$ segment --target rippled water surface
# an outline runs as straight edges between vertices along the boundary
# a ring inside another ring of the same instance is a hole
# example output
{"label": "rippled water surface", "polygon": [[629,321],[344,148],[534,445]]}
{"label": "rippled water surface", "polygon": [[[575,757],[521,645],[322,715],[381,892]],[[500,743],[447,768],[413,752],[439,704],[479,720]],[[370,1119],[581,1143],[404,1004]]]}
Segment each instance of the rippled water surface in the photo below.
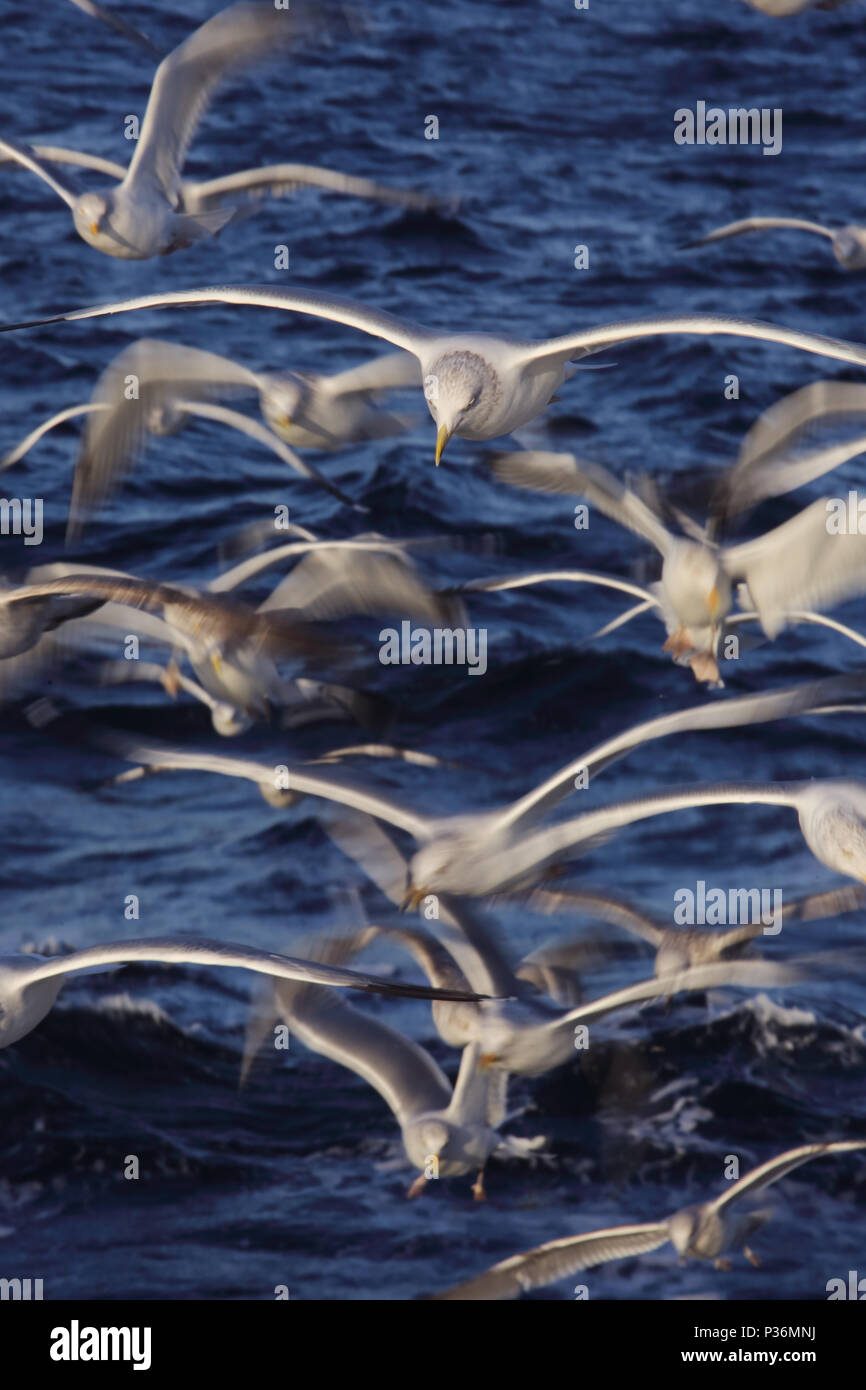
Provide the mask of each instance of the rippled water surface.
{"label": "rippled water surface", "polygon": [[[455,215],[423,215],[313,194],[273,201],[211,243],[150,263],[113,261],[84,246],[52,191],[22,170],[1,171],[2,319],[17,319],[151,290],[223,283],[296,283],[358,298],[426,323],[544,337],[610,320],[682,311],[729,312],[864,341],[863,278],[845,275],[816,237],[743,238],[694,254],[678,248],[713,225],[752,213],[792,214],[841,224],[862,217],[864,9],[771,22],[733,0],[595,0],[581,13],[562,0],[531,3],[376,4],[364,32],[237,82],[213,105],[192,147],[188,171],[202,174],[291,159],[462,197]],[[757,1160],[797,1143],[865,1131],[866,989],[855,977],[768,997],[702,996],[609,1023],[587,1055],[539,1081],[514,1083],[515,1132],[551,1136],[549,1163],[489,1165],[487,1205],[472,1203],[468,1179],[441,1182],[412,1204],[396,1127],[383,1101],[360,1079],[300,1046],[263,1058],[245,1092],[236,1088],[250,986],[242,975],[141,966],[69,982],[56,1011],[23,1042],[0,1055],[0,1272],[44,1278],[46,1297],[267,1299],[284,1283],[294,1299],[399,1299],[433,1291],[542,1240],[619,1221],[647,1221],[718,1189],[725,1154]],[[326,838],[310,801],[280,813],[244,782],[193,774],[105,788],[118,766],[64,733],[30,729],[17,704],[0,724],[1,949],[187,931],[286,949],[341,919],[335,891],[357,884],[372,919],[383,909],[375,890]],[[362,684],[396,702],[392,739],[462,763],[459,769],[365,768],[368,777],[436,814],[504,802],[609,732],[705,698],[661,652],[661,626],[645,616],[593,647],[579,643],[622,606],[603,592],[554,585],[474,599],[470,614],[488,633],[488,674],[377,665],[377,623],[361,629],[372,653]],[[766,344],[675,337],[609,352],[610,370],[578,374],[523,442],[574,449],[623,475],[646,471],[679,496],[732,459],[745,429],[781,394],[822,377],[856,379],[855,370]],[[440,470],[432,468],[433,427],[425,412],[412,434],[327,456],[320,466],[370,507],[369,528],[395,535],[497,536],[498,553],[437,553],[428,572],[444,584],[499,570],[565,564],[640,576],[644,548],[602,517],[576,532],[571,499],[511,491],[490,480],[481,446],[453,439]],[[73,556],[151,576],[202,584],[217,571],[219,544],[284,501],[295,520],[327,536],[353,534],[351,514],[241,436],[204,422],[155,445]],[[88,398],[97,375],[123,346],[142,334],[221,351],[256,369],[339,369],[369,356],[372,343],[348,329],[277,312],[215,305],[41,328],[0,339],[0,447],[7,448],[48,413]],[[143,111],[152,70],[134,49],[69,6],[1,2],[0,130],[11,138],[65,144],[125,161],[124,116]],[[862,1163],[826,1161],[801,1170],[777,1190],[778,1218],[758,1239],[762,1268],[678,1265],[670,1248],[582,1275],[594,1298],[823,1298],[826,1281],[862,1263],[866,1195]],[[580,863],[575,879],[629,894],[667,917],[679,886],[781,885],[790,896],[836,882],[808,853],[787,811],[727,807],[639,824]],[[638,751],[580,794],[580,808],[695,778],[791,778],[860,773],[861,719],[848,716],[665,741]],[[147,689],[92,693],[85,667],[54,674],[40,690],[147,733],[200,748],[216,744],[206,712]],[[727,666],[727,695],[858,667],[856,648],[803,627]],[[783,108],[783,152],[675,145],[673,111],[698,102]],[[50,434],[8,478],[7,491],[45,498],[46,535],[37,560],[61,558],[76,425]],[[219,750],[290,761],[345,742],[346,727],[319,725],[290,733],[256,730]],[[166,50],[214,10],[210,0],[122,8]],[[842,948],[861,938],[860,918],[791,927],[767,952]],[[437,1039],[423,1004],[361,1003],[413,1034],[454,1074],[457,1060]],[[517,903],[491,910],[516,956],[545,940],[555,928]],[[649,961],[626,944],[587,984],[600,991],[643,977]],[[822,484],[763,508],[755,524],[781,522]],[[409,970],[399,955],[379,946],[364,958],[368,968]],[[4,538],[4,569],[19,573],[35,554]],[[291,274],[273,269],[275,246],[290,247]],[[842,491],[860,478],[856,460],[831,485]],[[140,896],[140,922],[124,921],[126,895]],[[128,1154],[141,1158],[137,1183],[120,1176]],[[739,376],[739,400],[725,400],[725,377]],[[589,247],[589,269],[573,268],[577,245]],[[439,140],[423,138],[428,115],[439,117]],[[569,1298],[569,1279],[542,1296]],[[857,626],[858,603],[838,613]]]}

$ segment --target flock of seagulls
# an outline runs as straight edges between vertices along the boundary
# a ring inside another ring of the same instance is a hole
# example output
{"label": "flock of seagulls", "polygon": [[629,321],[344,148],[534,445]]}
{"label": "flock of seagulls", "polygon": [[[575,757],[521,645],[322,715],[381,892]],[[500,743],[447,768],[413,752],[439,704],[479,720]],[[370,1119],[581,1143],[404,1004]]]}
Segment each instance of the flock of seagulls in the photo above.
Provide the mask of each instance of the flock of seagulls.
{"label": "flock of seagulls", "polygon": [[[639,724],[586,749],[510,803],[442,816],[381,791],[374,771],[388,759],[435,768],[441,761],[425,751],[368,740],[290,765],[163,744],[93,725],[93,745],[131,766],[113,779],[122,786],[151,775],[206,773],[249,781],[277,809],[310,798],[333,842],[374,884],[387,905],[381,921],[310,942],[304,960],[217,940],[169,938],[115,942],[49,958],[26,953],[0,958],[0,1047],[17,1043],[46,1018],[67,975],[142,960],[239,968],[268,978],[250,1018],[242,1075],[280,1018],[309,1049],[360,1075],[390,1106],[416,1176],[407,1195],[416,1197],[438,1179],[474,1174],[473,1194],[481,1200],[490,1157],[536,1161],[547,1140],[508,1133],[508,1078],[540,1076],[574,1057],[575,1030],[650,1001],[714,989],[794,988],[864,970],[866,953],[854,950],[781,957],[760,951],[761,924],[679,928],[604,888],[572,888],[562,881],[569,865],[635,822],[698,807],[768,805],[796,815],[806,849],[845,882],[830,891],[784,904],[784,922],[812,921],[863,908],[866,879],[866,781],[823,777],[784,783],[697,781],[563,818],[559,812],[577,785],[657,740],[777,721],[866,714],[866,680],[851,674],[736,698],[717,695]],[[751,622],[771,641],[797,623],[818,624],[863,647],[866,638],[827,615],[833,607],[866,591],[866,536],[829,530],[823,497],[753,539],[729,541],[725,532],[749,511],[829,473],[865,449],[865,437],[813,444],[816,426],[866,419],[866,386],[820,381],[779,401],[750,431],[699,521],[672,506],[649,479],[623,483],[602,465],[568,454],[521,449],[482,457],[502,487],[572,495],[646,542],[661,563],[658,581],[645,586],[615,573],[558,568],[436,587],[419,562],[446,543],[369,534],[333,541],[294,524],[281,542],[255,526],[237,541],[242,557],[197,586],[68,561],[39,566],[0,586],[0,695],[30,694],[46,669],[85,653],[100,685],[146,680],[202,703],[220,736],[238,739],[256,722],[283,729],[334,717],[374,726],[377,702],[353,685],[358,650],[339,625],[371,614],[456,630],[467,625],[474,594],[556,582],[611,588],[639,601],[591,638],[594,642],[649,611],[666,625],[664,649],[702,685],[719,688],[729,638]],[[435,427],[435,465],[453,436],[477,442],[503,439],[539,417],[584,358],[649,336],[719,334],[772,343],[857,367],[866,367],[866,346],[771,324],[699,312],[619,322],[536,341],[474,330],[428,328],[366,304],[307,289],[231,285],[152,294],[44,315],[2,331],[132,312],[212,303],[313,316],[381,340],[392,350],[329,376],[292,364],[265,371],[169,340],[140,339],[123,350],[96,380],[91,398],[38,423],[0,459],[3,470],[19,465],[57,425],[82,417],[66,537],[73,546],[156,439],[205,420],[222,423],[330,493],[354,516],[365,507],[302,456],[401,435],[417,418],[398,398],[421,393]],[[198,124],[224,82],[301,45],[339,41],[343,17],[309,4],[232,3],[163,57],[147,36],[91,0],[72,0],[159,62],[129,168],[72,149],[1,139],[4,181],[29,170],[68,205],[77,234],[96,252],[127,260],[177,253],[224,232],[264,196],[311,187],[411,208],[437,207],[437,196],[288,163],[192,182],[181,171]],[[591,1266],[672,1245],[679,1255],[727,1264],[733,1250],[759,1262],[749,1243],[769,1212],[741,1210],[740,1203],[810,1160],[866,1149],[866,1140],[829,1138],[771,1157],[710,1200],[653,1222],[559,1236],[432,1298],[510,1299]],[[587,997],[582,977],[600,943],[577,934],[515,961],[491,914],[498,899],[509,896],[551,915],[581,917],[640,936],[656,953],[650,977],[612,993]],[[346,999],[345,989],[430,1000],[437,1037],[461,1054],[453,1083],[426,1048]],[[770,227],[793,227],[826,235],[847,269],[866,265],[866,233],[781,218],[754,218],[718,229],[703,242]],[[355,970],[356,957],[381,940],[394,943],[425,976],[418,985]],[[118,661],[118,633],[134,633],[163,654],[161,661]],[[264,602],[248,603],[235,592],[272,567],[282,575]],[[76,191],[66,180],[65,167],[114,180],[100,191]],[[747,0],[769,15],[798,14],[810,0]],[[224,403],[245,397],[259,408],[258,420]]]}

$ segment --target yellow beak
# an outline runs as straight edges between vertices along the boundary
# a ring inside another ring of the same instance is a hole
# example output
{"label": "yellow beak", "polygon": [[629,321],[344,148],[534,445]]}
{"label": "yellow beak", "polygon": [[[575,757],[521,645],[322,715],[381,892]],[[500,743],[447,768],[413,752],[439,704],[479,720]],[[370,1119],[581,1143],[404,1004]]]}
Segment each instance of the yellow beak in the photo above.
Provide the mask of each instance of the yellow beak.
{"label": "yellow beak", "polygon": [[292,420],[288,415],[282,414],[277,417],[277,423],[283,428],[287,428],[291,427]]}
{"label": "yellow beak", "polygon": [[401,906],[403,911],[411,910],[413,911],[417,910],[425,895],[425,890],[413,887],[409,889],[404,898]]}
{"label": "yellow beak", "polygon": [[221,659],[219,653],[213,652],[211,655],[211,663],[215,672],[217,677],[221,679],[222,673]]}
{"label": "yellow beak", "polygon": [[495,1054],[483,1053],[479,1059],[479,1067],[483,1070],[487,1070],[498,1061],[498,1056]]}
{"label": "yellow beak", "polygon": [[92,222],[89,226],[89,230],[92,236],[96,236],[99,231],[99,226],[98,222]]}
{"label": "yellow beak", "polygon": [[708,606],[710,615],[714,620],[718,615],[721,608],[721,597],[716,586],[713,586],[708,596]]}
{"label": "yellow beak", "polygon": [[437,434],[435,456],[435,463],[438,467],[444,449],[451,437],[452,432],[448,430],[446,426],[440,426]]}

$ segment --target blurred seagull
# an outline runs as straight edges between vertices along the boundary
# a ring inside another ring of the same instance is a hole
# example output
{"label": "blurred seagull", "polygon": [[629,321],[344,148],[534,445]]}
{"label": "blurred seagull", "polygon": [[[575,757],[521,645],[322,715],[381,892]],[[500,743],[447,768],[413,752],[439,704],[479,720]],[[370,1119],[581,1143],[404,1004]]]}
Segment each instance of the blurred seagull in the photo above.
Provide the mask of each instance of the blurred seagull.
{"label": "blurred seagull", "polygon": [[90,599],[115,603],[162,617],[177,644],[187,650],[193,667],[213,695],[250,712],[260,712],[262,698],[280,688],[274,658],[322,659],[334,649],[294,612],[259,613],[228,597],[200,593],[190,588],[139,579],[133,576],[86,572],[69,574],[65,577],[40,579],[0,591],[0,659],[12,657],[35,645],[46,625],[55,622],[57,599]]}
{"label": "blurred seagull", "polygon": [[730,1209],[742,1198],[761,1191],[801,1165],[819,1157],[858,1151],[866,1148],[866,1141],[851,1140],[809,1144],[790,1149],[762,1164],[726,1188],[719,1197],[699,1205],[682,1208],[660,1222],[619,1226],[555,1240],[497,1263],[485,1273],[432,1298],[439,1300],[506,1300],[596,1265],[652,1251],[670,1242],[683,1260],[689,1257],[713,1260],[717,1268],[730,1269],[730,1261],[724,1258],[724,1251],[742,1247],[747,1259],[754,1265],[761,1263],[747,1245],[753,1235],[772,1215],[768,1209],[741,1215]]}
{"label": "blurred seagull", "polygon": [[[739,596],[743,607],[755,609],[766,637],[773,639],[793,620],[822,622],[814,607],[828,608],[866,590],[866,535],[854,529],[839,534],[828,525],[828,500],[820,498],[791,519],[754,540],[723,546],[713,540],[708,529],[691,526],[688,539],[674,535],[650,506],[601,467],[566,454],[517,452],[497,455],[491,467],[495,478],[520,487],[585,496],[594,507],[653,545],[662,558],[661,581],[648,589],[614,582],[612,586],[640,595],[645,602],[627,615],[631,618],[650,605],[658,608],[669,635],[663,647],[680,664],[690,665],[697,679],[719,685],[718,650],[734,605],[735,586],[741,581]],[[506,588],[552,578],[607,584],[610,579],[584,571],[518,576],[516,581],[493,580],[493,587]],[[483,580],[466,587],[487,588]]]}
{"label": "blurred seagull", "polygon": [[[759,915],[757,922],[716,929],[703,925],[699,927],[673,927],[619,896],[607,892],[587,890],[556,890],[537,888],[528,899],[531,908],[550,913],[564,910],[617,925],[649,943],[655,950],[654,974],[659,977],[695,966],[740,957],[766,929]],[[866,904],[866,889],[853,884],[780,904],[772,925],[775,931],[788,923],[813,921],[860,909]]]}
{"label": "blurred seagull", "polygon": [[[322,15],[311,7],[297,11],[241,0],[205,22],[159,64],[134,155],[128,168],[61,147],[20,145],[0,139],[0,155],[27,168],[47,183],[71,210],[76,232],[90,245],[107,255],[128,259],[146,259],[189,247],[196,241],[216,235],[253,196],[311,185],[354,196],[383,199],[407,206],[430,208],[430,197],[389,189],[373,182],[307,166],[288,164],[243,171],[201,183],[188,183],[181,178],[182,165],[199,122],[219,86],[248,67],[276,55],[295,38],[322,30]],[[117,187],[100,192],[79,193],[58,178],[47,165],[58,163],[86,166],[118,179]]]}
{"label": "blurred seagull", "polygon": [[[244,561],[212,582],[209,591],[145,581],[119,572],[72,564],[37,567],[17,590],[0,591],[0,682],[4,657],[15,657],[38,642],[46,626],[81,618],[74,637],[87,639],[93,627],[121,627],[127,633],[134,622],[136,634],[185,652],[201,685],[220,708],[215,726],[220,733],[240,732],[246,719],[270,719],[273,711],[320,698],[364,723],[378,723],[374,699],[341,686],[284,680],[274,662],[281,657],[320,662],[341,655],[338,646],[311,625],[358,614],[399,613],[422,622],[463,622],[465,615],[459,598],[430,591],[400,546],[370,538],[365,545],[346,542],[326,543],[296,543]],[[256,610],[227,595],[225,591],[282,558],[286,549],[303,552],[301,560]],[[170,669],[165,687],[175,695],[180,684],[176,668]],[[59,615],[56,599],[43,596],[63,593],[72,609]],[[97,596],[83,607],[87,595]]]}
{"label": "blurred seagull", "polygon": [[633,340],[670,334],[701,335],[722,334],[784,344],[810,353],[866,366],[866,347],[797,330],[725,316],[685,314],[614,323],[545,341],[516,340],[480,332],[457,333],[436,331],[346,298],[298,289],[277,289],[267,286],[221,286],[182,291],[167,291],[52,315],[21,323],[0,325],[3,331],[132,311],[136,309],[200,304],[213,302],[266,307],[308,314],[356,328],[415,355],[419,362],[428,409],[437,426],[435,463],[453,434],[476,442],[510,434],[540,414],[572,371],[569,364],[588,355]]}
{"label": "blurred seagull", "polygon": [[[687,788],[599,810],[530,834],[533,821],[572,792],[579,774],[591,777],[632,748],[674,733],[745,725],[820,711],[824,706],[862,692],[862,676],[832,678],[779,691],[696,706],[642,723],[584,753],[512,803],[494,810],[436,817],[395,801],[373,789],[301,768],[287,767],[288,784],[294,792],[324,798],[386,822],[412,836],[419,847],[412,860],[403,900],[414,908],[428,893],[481,896],[535,880],[546,866],[588,848],[623,825],[660,813],[703,804],[762,802],[801,809],[801,825],[810,848],[822,862],[852,877],[866,880],[866,786],[856,783],[817,782],[809,784]],[[128,761],[182,770],[197,770],[250,779],[260,785],[273,786],[274,767],[221,755],[158,747],[119,734],[113,737],[112,750]]]}
{"label": "blurred seagull", "polygon": [[[476,1042],[480,1048],[479,1065],[507,1075],[539,1076],[574,1058],[575,1027],[588,1025],[615,1012],[661,998],[669,1000],[679,993],[717,988],[763,989],[785,985],[809,984],[822,977],[838,978],[839,973],[863,964],[861,954],[832,952],[780,962],[715,957],[680,966],[671,954],[658,976],[593,999],[564,1005],[546,992],[551,983],[557,994],[565,976],[562,960],[574,966],[579,958],[576,944],[570,942],[561,956],[550,946],[512,968],[478,915],[447,896],[439,900],[438,939],[423,929],[370,926],[357,934],[352,949],[360,951],[379,935],[392,939],[409,951],[433,986],[482,991],[488,998],[478,1003],[434,1001],[432,1010],[434,1025],[445,1043],[459,1048]],[[331,837],[344,848],[345,840],[339,832]],[[367,830],[368,848],[375,844]]]}
{"label": "blurred seagull", "polygon": [[[272,1027],[273,1017],[281,1017],[308,1048],[359,1074],[384,1098],[399,1124],[406,1156],[422,1173],[406,1194],[413,1198],[425,1190],[429,1175],[443,1178],[478,1171],[472,1190],[477,1200],[484,1199],[483,1172],[490,1154],[528,1158],[546,1143],[542,1136],[530,1139],[499,1135],[498,1128],[505,1120],[502,1081],[480,1067],[480,1049],[476,1043],[464,1048],[454,1088],[426,1049],[375,1018],[348,1006],[330,989],[281,980],[274,988],[270,1010],[263,1003],[251,1022],[245,1050],[245,1071]],[[357,949],[357,937],[316,943],[312,953],[330,965],[340,964]]]}
{"label": "blurred seagull", "polygon": [[470,992],[450,990],[434,991],[425,986],[388,981],[341,967],[293,958],[234,943],[205,939],[154,938],[97,945],[54,958],[28,953],[0,956],[0,1048],[11,1045],[30,1033],[49,1013],[68,974],[80,971],[100,971],[108,967],[138,961],[221,966],[246,969],[278,978],[363,990],[397,997],[428,998],[475,998]]}
{"label": "blurred seagull", "polygon": [[685,245],[682,249],[687,250],[746,233],[783,229],[797,230],[821,236],[829,240],[838,263],[848,271],[866,269],[866,227],[848,225],[834,229],[811,221],[789,217],[750,217],[724,225]]}
{"label": "blurred seagull", "polygon": [[[385,391],[421,385],[416,358],[397,352],[331,376],[305,373],[260,374],[216,354],[156,340],[140,340],[120,353],[100,377],[90,403],[64,408],[40,424],[0,459],[0,470],[18,462],[51,429],[81,414],[89,417],[76,464],[68,539],[74,539],[90,511],[107,498],[134,464],[149,435],[174,435],[194,416],[225,424],[267,446],[295,471],[352,505],[345,493],[305,462],[284,441],[302,447],[332,450],[363,440],[393,436],[407,429],[412,419],[383,410],[376,404]],[[256,391],[267,426],[214,401],[216,396]],[[134,378],[136,395],[129,399],[129,380]]]}

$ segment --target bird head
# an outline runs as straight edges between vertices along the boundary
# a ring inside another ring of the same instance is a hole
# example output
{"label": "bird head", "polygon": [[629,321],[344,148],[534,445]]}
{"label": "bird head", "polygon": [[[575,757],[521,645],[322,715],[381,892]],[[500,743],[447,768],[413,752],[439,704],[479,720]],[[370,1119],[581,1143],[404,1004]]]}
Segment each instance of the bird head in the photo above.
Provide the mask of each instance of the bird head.
{"label": "bird head", "polygon": [[310,393],[309,387],[300,376],[290,373],[285,373],[278,376],[271,376],[266,379],[261,394],[261,410],[268,424],[278,434],[283,434],[301,421]]}
{"label": "bird head", "polygon": [[834,234],[832,242],[834,253],[838,262],[847,269],[861,269],[866,267],[866,230],[856,226],[847,226],[840,229]]}
{"label": "bird head", "polygon": [[423,1171],[431,1159],[436,1159],[440,1164],[445,1160],[452,1132],[449,1124],[441,1118],[428,1115],[421,1117],[405,1127],[403,1136],[406,1152],[412,1164]]}
{"label": "bird head", "polygon": [[668,1221],[669,1238],[680,1256],[684,1256],[689,1253],[691,1247],[698,1233],[700,1222],[700,1209],[696,1207],[687,1207],[676,1212]]}
{"label": "bird head", "polygon": [[448,887],[451,871],[460,859],[460,846],[451,839],[444,837],[421,847],[411,858],[408,874],[408,891],[403,905],[417,908],[427,894],[460,890]]}
{"label": "bird head", "polygon": [[97,193],[84,193],[79,199],[73,211],[73,217],[76,229],[81,237],[91,244],[104,231],[106,222],[110,214],[110,196]]}
{"label": "bird head", "polygon": [[430,412],[437,426],[435,461],[437,467],[445,447],[453,434],[470,438],[485,438],[484,426],[498,394],[498,379],[489,364],[478,354],[464,349],[445,353],[434,362],[424,378],[424,392]]}
{"label": "bird head", "polygon": [[801,817],[801,826],[808,844],[818,859],[832,869],[860,882],[866,881],[866,804],[858,804],[844,796],[834,796],[821,801],[807,818]]}

